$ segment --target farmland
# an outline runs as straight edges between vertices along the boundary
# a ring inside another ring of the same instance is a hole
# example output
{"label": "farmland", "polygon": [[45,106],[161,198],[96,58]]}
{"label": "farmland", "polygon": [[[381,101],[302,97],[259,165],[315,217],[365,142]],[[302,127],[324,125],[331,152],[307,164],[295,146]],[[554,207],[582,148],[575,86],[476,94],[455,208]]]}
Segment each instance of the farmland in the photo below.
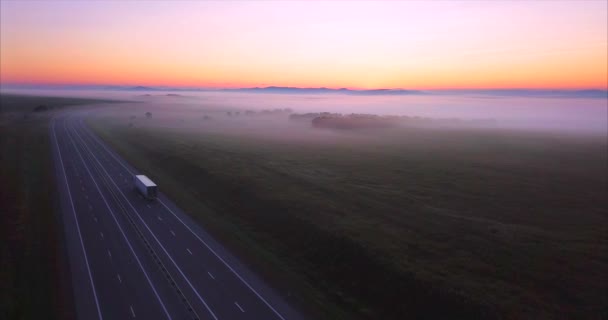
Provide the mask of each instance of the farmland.
{"label": "farmland", "polygon": [[155,180],[163,191],[299,307],[320,318],[400,319],[407,315],[416,318],[598,318],[605,309],[608,260],[606,230],[608,221],[606,137],[601,135],[485,129],[446,129],[400,128],[349,134],[328,134],[326,139],[292,139],[287,129],[283,135],[255,134],[255,129],[246,131],[184,129],[184,120],[171,127],[155,112],[154,117],[129,126],[125,115],[91,117],[87,123],[131,163]]}

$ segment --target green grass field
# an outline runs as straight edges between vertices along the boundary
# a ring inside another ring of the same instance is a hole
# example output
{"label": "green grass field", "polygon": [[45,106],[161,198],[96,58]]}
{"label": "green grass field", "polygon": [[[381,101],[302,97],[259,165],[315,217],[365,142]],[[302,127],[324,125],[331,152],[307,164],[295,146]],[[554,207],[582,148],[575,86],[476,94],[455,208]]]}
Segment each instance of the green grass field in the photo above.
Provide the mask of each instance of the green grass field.
{"label": "green grass field", "polygon": [[109,118],[88,119],[91,126],[129,161],[157,182],[160,188],[297,305],[310,312],[313,317],[388,319],[418,318],[453,319],[475,318],[536,319],[599,319],[606,315],[608,252],[607,143],[605,137],[491,130],[445,130],[401,129],[384,131],[373,139],[339,139],[323,143],[297,142],[209,132],[196,133],[150,125],[128,128],[126,121]]}
{"label": "green grass field", "polygon": [[[49,122],[53,113],[64,107],[96,102],[92,100],[48,97],[18,96],[1,94],[0,99],[0,319],[73,319],[69,282],[69,271],[64,257],[61,228],[56,215],[55,185],[52,162],[49,132]],[[49,112],[33,112],[34,108],[40,105],[46,105],[52,107]]]}

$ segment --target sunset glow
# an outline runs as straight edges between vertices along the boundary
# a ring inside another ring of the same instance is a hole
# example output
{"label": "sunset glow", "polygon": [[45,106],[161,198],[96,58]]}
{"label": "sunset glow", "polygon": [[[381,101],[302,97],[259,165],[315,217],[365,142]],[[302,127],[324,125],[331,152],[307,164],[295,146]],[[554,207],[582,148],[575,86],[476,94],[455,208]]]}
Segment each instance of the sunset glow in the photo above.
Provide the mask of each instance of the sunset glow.
{"label": "sunset glow", "polygon": [[395,88],[429,89],[456,88],[606,88],[608,84],[608,57],[607,1],[568,1],[392,2],[377,3],[367,2],[164,2],[55,2],[1,1],[0,80],[5,84],[100,84],[205,87],[295,86],[306,87]]}

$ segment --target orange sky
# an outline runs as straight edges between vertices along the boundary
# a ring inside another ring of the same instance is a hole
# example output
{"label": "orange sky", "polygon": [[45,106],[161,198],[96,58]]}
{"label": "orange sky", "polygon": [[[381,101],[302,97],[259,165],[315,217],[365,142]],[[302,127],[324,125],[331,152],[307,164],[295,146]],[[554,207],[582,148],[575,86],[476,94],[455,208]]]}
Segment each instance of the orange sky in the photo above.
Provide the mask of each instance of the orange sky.
{"label": "orange sky", "polygon": [[0,33],[0,81],[4,83],[156,85],[202,87],[296,86],[307,87],[394,88],[428,89],[455,88],[608,88],[608,10],[606,1],[476,2],[296,2],[51,2],[3,2],[1,6]]}

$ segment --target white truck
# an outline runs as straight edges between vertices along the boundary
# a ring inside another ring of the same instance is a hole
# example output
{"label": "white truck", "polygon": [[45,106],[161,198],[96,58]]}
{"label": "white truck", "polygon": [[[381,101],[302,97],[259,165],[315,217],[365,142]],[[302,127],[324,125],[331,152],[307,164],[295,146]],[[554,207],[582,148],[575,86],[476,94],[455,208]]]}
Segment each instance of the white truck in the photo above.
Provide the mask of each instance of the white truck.
{"label": "white truck", "polygon": [[146,198],[151,200],[157,198],[157,185],[146,176],[144,175],[134,175],[134,184],[136,189]]}

